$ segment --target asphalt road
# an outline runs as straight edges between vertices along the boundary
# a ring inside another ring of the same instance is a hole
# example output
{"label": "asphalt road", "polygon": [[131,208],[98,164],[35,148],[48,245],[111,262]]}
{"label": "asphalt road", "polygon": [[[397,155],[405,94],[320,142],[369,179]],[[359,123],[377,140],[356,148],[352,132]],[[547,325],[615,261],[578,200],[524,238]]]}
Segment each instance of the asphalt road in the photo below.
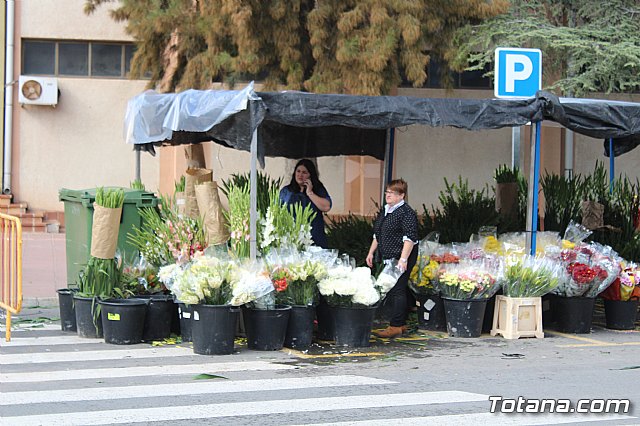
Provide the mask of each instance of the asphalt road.
{"label": "asphalt road", "polygon": [[[60,331],[57,307],[29,307],[15,318],[11,342],[0,341],[0,425],[139,424],[171,423],[177,425],[248,424],[267,425],[310,424],[517,424],[639,424],[640,411],[635,405],[640,394],[640,335],[638,331],[621,332],[604,329],[597,314],[592,334],[568,335],[546,331],[544,340],[532,338],[512,340],[486,335],[476,339],[450,338],[443,333],[425,332],[416,328],[409,337],[392,340],[373,339],[370,348],[355,349],[339,348],[329,343],[316,344],[306,352],[289,350],[262,352],[248,350],[241,339],[237,341],[235,354],[225,356],[203,356],[193,354],[189,343],[142,344],[127,346],[109,345],[98,339],[85,339]],[[631,399],[629,413],[609,414],[558,413],[536,414],[491,414],[489,396],[516,399],[523,396],[525,406],[536,398],[569,400],[572,409],[580,399]]]}

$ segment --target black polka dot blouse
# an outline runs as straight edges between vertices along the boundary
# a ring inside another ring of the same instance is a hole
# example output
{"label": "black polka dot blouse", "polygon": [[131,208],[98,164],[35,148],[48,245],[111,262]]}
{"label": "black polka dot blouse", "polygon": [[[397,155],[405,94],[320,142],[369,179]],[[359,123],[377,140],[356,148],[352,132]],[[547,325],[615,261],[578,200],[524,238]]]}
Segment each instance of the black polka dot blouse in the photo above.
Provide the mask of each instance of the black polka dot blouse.
{"label": "black polka dot blouse", "polygon": [[405,236],[413,242],[418,242],[418,227],[417,216],[415,212],[409,205],[405,203],[390,213],[385,216],[383,209],[374,223],[374,234],[378,244],[377,250],[383,259],[399,259],[403,248],[403,237]]}

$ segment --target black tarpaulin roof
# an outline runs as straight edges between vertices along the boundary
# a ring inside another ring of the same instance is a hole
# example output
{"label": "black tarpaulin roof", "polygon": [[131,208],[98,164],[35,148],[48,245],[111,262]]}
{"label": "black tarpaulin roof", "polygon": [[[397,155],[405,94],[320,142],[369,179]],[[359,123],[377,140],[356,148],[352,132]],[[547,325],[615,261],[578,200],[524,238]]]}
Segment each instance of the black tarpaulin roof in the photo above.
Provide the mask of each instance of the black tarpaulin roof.
{"label": "black tarpaulin roof", "polygon": [[[379,96],[327,95],[296,92],[281,92],[277,93],[255,92],[252,84],[240,91],[201,91],[191,90],[175,94],[158,94],[150,90],[135,97],[129,103],[125,120],[126,142],[135,144],[136,148],[153,151],[153,146],[197,143],[211,140],[232,148],[249,151],[253,129],[258,129],[259,138],[258,155],[296,158],[335,155],[370,155],[379,159],[384,158],[386,129],[416,124],[438,127],[448,126],[471,130],[493,129],[518,126],[543,120],[554,121],[575,132],[599,139],[614,138],[614,155],[620,155],[636,147],[640,142],[640,103],[587,99],[560,98],[548,92],[540,91],[535,98],[522,100],[484,99],[441,99],[393,96]],[[604,153],[608,156],[608,142]]]}

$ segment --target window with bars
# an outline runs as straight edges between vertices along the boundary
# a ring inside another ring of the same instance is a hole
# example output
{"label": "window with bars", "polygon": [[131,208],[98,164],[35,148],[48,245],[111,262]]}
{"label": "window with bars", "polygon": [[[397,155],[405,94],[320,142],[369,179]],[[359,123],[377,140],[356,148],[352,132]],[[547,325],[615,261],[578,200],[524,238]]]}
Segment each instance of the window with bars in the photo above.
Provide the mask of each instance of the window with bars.
{"label": "window with bars", "polygon": [[105,78],[128,78],[132,58],[136,47],[131,43],[82,42],[72,41],[22,40],[22,74],[29,75],[40,75]]}

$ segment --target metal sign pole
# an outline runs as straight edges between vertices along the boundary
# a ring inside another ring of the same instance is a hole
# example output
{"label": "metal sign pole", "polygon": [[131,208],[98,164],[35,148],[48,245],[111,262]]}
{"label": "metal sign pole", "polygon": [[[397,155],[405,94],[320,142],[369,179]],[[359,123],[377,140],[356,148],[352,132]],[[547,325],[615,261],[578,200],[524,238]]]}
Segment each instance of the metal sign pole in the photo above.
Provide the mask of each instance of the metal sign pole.
{"label": "metal sign pole", "polygon": [[250,188],[250,260],[255,261],[257,253],[257,161],[258,129],[256,128],[253,133],[251,141]]}
{"label": "metal sign pole", "polygon": [[540,144],[541,122],[536,122],[532,128],[533,136],[531,139],[531,159],[529,179],[527,218],[527,234],[526,249],[531,255],[535,255],[536,251],[536,242],[538,222],[538,194],[539,178],[540,156]]}
{"label": "metal sign pole", "polygon": [[613,138],[609,138],[609,152],[610,174],[609,172],[610,178],[610,194],[614,193],[613,192],[613,189],[615,177],[615,159],[613,151]]}

